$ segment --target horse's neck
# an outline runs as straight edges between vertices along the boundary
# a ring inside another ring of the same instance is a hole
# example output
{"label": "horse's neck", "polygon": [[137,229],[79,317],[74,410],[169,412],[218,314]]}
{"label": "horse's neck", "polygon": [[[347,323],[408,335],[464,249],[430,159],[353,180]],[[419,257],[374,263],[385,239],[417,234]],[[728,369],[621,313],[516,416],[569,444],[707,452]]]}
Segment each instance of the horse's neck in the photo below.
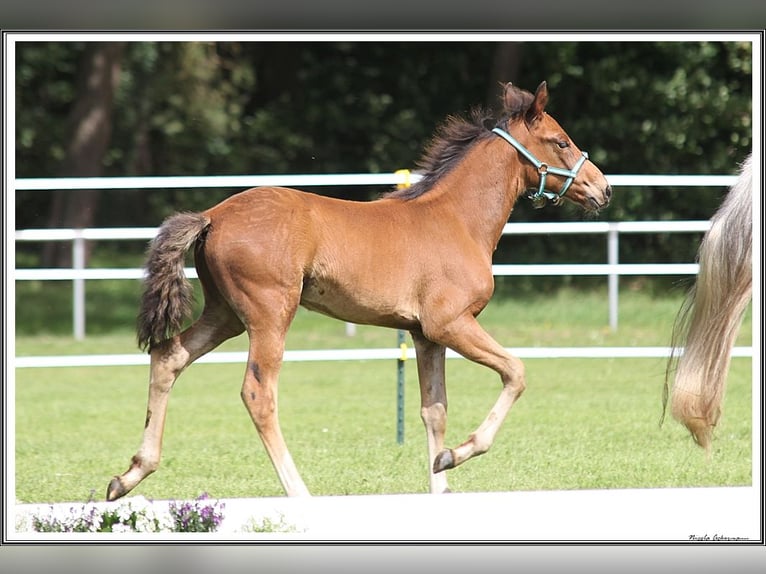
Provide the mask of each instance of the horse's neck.
{"label": "horse's neck", "polygon": [[485,245],[489,253],[494,251],[515,203],[524,188],[516,154],[510,152],[509,146],[498,138],[481,142],[468,152],[465,158],[448,173],[427,196],[433,193],[432,199],[454,212],[454,216],[466,226],[471,237]]}

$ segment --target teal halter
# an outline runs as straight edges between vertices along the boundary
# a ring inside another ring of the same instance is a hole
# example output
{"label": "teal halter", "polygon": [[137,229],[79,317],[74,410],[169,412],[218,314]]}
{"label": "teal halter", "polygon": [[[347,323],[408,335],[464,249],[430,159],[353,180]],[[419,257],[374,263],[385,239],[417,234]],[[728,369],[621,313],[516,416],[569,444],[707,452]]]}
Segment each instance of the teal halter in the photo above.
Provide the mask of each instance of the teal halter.
{"label": "teal halter", "polygon": [[[534,206],[539,208],[544,206],[546,198],[558,202],[565,194],[576,177],[582,166],[588,158],[587,152],[582,151],[582,155],[571,170],[562,168],[550,167],[539,160],[517,140],[507,132],[501,129],[496,127],[492,131],[501,137],[514,147],[517,151],[533,164],[537,170],[540,177],[539,187],[537,192],[528,196],[533,202]],[[552,192],[545,189],[546,179],[549,173],[567,178],[564,183],[561,189],[558,193]]]}

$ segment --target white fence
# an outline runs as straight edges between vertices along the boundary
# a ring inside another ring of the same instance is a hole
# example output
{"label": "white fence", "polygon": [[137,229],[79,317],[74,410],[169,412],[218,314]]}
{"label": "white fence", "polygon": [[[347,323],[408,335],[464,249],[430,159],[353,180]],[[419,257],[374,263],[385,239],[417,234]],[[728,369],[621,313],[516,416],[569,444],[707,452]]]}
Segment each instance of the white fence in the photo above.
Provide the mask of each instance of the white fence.
{"label": "white fence", "polygon": [[[492,265],[495,276],[522,275],[571,275],[608,276],[609,326],[616,330],[618,322],[618,278],[622,275],[674,275],[697,274],[697,263],[675,264],[619,264],[619,235],[626,233],[658,233],[703,232],[709,228],[709,221],[676,221],[607,222],[509,223],[504,227],[503,235],[538,234],[605,234],[607,238],[606,264],[556,264]],[[322,185],[391,185],[414,182],[418,176],[403,171],[392,174],[352,174],[310,175],[178,177],[21,179],[15,182],[16,190],[89,189],[154,189],[208,187],[249,187],[263,185],[313,186]],[[85,334],[85,281],[104,279],[142,279],[143,269],[85,268],[85,242],[89,240],[148,240],[155,236],[157,228],[115,228],[111,229],[38,229],[16,230],[15,241],[71,241],[73,246],[73,267],[69,269],[15,269],[15,281],[42,280],[65,280],[73,282],[73,321],[75,338],[82,339]],[[616,175],[606,177],[613,187],[624,186],[731,186],[737,176],[661,176]],[[61,357],[17,358],[17,366],[50,366],[71,364],[71,360]],[[646,356],[646,351],[614,348],[611,356]],[[110,356],[110,364],[134,364],[139,359],[126,356]],[[349,358],[378,358],[374,350],[359,350],[363,355],[356,357],[346,351],[342,353]],[[669,350],[652,348],[652,356],[666,355]],[[212,353],[211,360],[223,360],[225,353]],[[194,268],[186,268],[187,277],[197,277]],[[737,355],[748,355],[749,349],[737,349]],[[582,350],[580,356],[592,356],[592,350]],[[88,364],[87,358],[81,358],[81,364]],[[318,358],[302,360],[323,360]]]}

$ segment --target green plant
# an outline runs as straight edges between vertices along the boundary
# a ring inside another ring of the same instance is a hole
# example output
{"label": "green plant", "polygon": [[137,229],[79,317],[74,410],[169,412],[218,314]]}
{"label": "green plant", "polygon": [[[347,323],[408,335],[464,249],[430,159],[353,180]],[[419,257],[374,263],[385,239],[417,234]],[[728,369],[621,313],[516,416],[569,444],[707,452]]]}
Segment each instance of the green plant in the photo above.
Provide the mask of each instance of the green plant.
{"label": "green plant", "polygon": [[264,517],[259,520],[254,517],[243,527],[243,532],[262,533],[294,533],[298,532],[297,526],[287,523],[285,520],[284,515],[280,514],[278,520],[273,520],[269,517]]}

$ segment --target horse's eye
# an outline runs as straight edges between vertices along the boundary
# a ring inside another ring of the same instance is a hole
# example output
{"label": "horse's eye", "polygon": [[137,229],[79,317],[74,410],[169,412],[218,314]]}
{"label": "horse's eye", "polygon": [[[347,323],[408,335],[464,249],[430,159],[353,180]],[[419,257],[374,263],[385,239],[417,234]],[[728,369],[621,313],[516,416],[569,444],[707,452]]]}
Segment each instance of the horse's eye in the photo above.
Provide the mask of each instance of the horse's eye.
{"label": "horse's eye", "polygon": [[558,143],[557,141],[557,146],[562,149],[568,148],[569,146],[569,142],[567,141],[559,141]]}

